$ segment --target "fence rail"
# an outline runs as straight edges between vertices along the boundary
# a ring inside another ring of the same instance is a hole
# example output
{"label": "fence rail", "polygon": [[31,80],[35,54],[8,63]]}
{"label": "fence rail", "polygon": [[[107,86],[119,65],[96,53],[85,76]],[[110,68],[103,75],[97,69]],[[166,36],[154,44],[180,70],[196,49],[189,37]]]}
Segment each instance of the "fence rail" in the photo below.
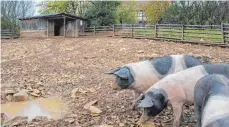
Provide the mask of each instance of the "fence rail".
{"label": "fence rail", "polygon": [[109,32],[111,37],[112,36],[113,28],[112,26],[94,26],[92,27],[87,27],[83,30],[85,31],[80,35],[84,36],[88,36],[95,35],[93,36],[98,35],[102,35],[107,36]]}
{"label": "fence rail", "polygon": [[13,29],[2,29],[1,32],[1,38],[4,39],[17,38],[21,35],[18,34],[20,33]]}
{"label": "fence rail", "polygon": [[152,39],[173,40],[187,42],[199,43],[203,43],[204,45],[208,45],[208,43],[212,44],[213,45],[227,45],[224,47],[229,47],[229,24],[215,25],[194,25],[172,24],[158,24],[151,26],[142,26],[134,24],[115,24],[112,26],[101,26],[87,27],[84,32],[84,35],[92,35],[117,36],[131,38],[141,38]]}

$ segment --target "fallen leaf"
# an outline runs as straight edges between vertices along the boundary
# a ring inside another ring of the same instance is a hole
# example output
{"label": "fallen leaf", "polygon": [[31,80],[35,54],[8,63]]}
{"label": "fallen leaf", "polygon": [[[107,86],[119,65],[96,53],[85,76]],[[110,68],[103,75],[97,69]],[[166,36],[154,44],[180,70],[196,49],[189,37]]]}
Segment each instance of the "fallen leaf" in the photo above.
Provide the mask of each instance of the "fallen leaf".
{"label": "fallen leaf", "polygon": [[96,126],[99,127],[113,127],[115,126],[104,124],[102,125]]}
{"label": "fallen leaf", "polygon": [[79,92],[79,88],[74,88],[71,93],[71,97],[74,98],[77,96],[75,95],[78,90]]}
{"label": "fallen leaf", "polygon": [[86,94],[88,91],[85,90],[81,88],[80,87],[78,91],[81,93]]}
{"label": "fallen leaf", "polygon": [[140,127],[156,127],[153,123],[147,122],[145,123],[140,124]]}
{"label": "fallen leaf", "polygon": [[89,109],[90,107],[91,106],[96,103],[97,103],[97,100],[93,100],[95,101],[92,101],[84,105],[84,109]]}
{"label": "fallen leaf", "polygon": [[7,89],[7,91],[6,89],[4,93],[7,94],[15,94],[16,92],[16,91],[11,89]]}
{"label": "fallen leaf", "polygon": [[6,97],[7,101],[12,101],[13,99],[13,95],[7,95]]}
{"label": "fallen leaf", "polygon": [[33,90],[31,86],[27,86],[26,89],[29,89],[27,90],[32,91]]}
{"label": "fallen leaf", "polygon": [[28,117],[26,116],[17,116],[15,117],[11,120],[8,121],[4,124],[7,126],[13,126],[24,125],[28,123]]}
{"label": "fallen leaf", "polygon": [[87,89],[92,93],[94,93],[96,90],[93,88],[89,88],[91,89]]}
{"label": "fallen leaf", "polygon": [[125,124],[123,123],[119,123],[119,127],[125,127]]}
{"label": "fallen leaf", "polygon": [[39,92],[41,91],[37,89],[33,89],[33,92],[37,94],[41,93]]}
{"label": "fallen leaf", "polygon": [[45,122],[43,121],[48,121],[48,118],[45,116],[36,116],[33,120],[32,118],[32,122],[37,122],[42,121]]}
{"label": "fallen leaf", "polygon": [[91,113],[98,114],[102,113],[102,110],[101,110],[95,106],[90,106],[89,109],[91,112]]}
{"label": "fallen leaf", "polygon": [[39,95],[34,92],[33,92],[29,94],[36,97],[37,97],[41,96]]}
{"label": "fallen leaf", "polygon": [[144,50],[139,50],[138,53],[144,53]]}
{"label": "fallen leaf", "polygon": [[63,121],[67,122],[70,123],[70,124],[76,121],[75,120],[74,118],[68,118]]}
{"label": "fallen leaf", "polygon": [[1,121],[2,125],[6,120],[7,122],[8,118],[5,113],[1,113]]}

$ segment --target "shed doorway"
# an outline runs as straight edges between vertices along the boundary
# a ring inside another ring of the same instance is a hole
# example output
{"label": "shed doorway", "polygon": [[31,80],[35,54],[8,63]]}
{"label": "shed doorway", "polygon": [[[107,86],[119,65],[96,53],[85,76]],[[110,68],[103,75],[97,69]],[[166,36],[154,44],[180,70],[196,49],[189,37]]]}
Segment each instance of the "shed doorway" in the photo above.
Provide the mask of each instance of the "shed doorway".
{"label": "shed doorway", "polygon": [[54,36],[61,36],[61,27],[63,27],[63,21],[59,20],[54,20]]}

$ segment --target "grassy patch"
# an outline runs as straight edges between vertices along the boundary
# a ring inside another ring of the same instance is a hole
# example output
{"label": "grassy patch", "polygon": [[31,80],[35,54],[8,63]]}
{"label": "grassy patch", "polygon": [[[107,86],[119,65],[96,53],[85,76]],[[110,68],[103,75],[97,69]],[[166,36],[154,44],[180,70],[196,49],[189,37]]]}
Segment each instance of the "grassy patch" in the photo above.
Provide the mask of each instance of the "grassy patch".
{"label": "grassy patch", "polygon": [[[221,30],[217,29],[201,30],[186,30],[188,29],[184,30],[184,40],[189,40],[202,41],[217,42],[221,42],[222,40],[222,35]],[[182,39],[182,30],[180,29],[159,29],[157,33],[158,37],[164,37],[173,38]],[[137,28],[139,29],[134,29],[135,35],[138,36],[148,36],[155,37],[155,32],[154,28]]]}

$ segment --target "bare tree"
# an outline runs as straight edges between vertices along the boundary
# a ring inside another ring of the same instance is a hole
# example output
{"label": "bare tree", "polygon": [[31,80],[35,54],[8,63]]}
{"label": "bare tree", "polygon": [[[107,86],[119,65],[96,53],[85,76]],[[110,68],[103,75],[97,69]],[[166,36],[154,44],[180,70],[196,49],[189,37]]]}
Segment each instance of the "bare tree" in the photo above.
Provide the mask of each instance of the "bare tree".
{"label": "bare tree", "polygon": [[18,27],[18,18],[22,18],[26,16],[32,16],[34,14],[35,10],[35,2],[33,1],[1,1],[1,23],[2,29],[9,28],[13,28]]}

